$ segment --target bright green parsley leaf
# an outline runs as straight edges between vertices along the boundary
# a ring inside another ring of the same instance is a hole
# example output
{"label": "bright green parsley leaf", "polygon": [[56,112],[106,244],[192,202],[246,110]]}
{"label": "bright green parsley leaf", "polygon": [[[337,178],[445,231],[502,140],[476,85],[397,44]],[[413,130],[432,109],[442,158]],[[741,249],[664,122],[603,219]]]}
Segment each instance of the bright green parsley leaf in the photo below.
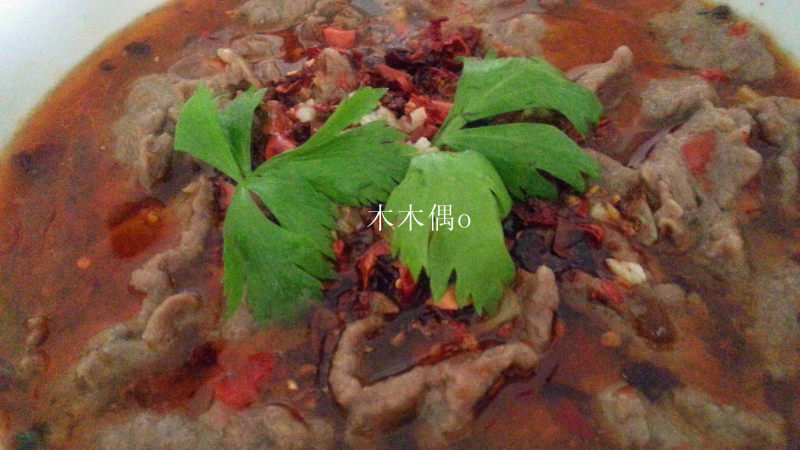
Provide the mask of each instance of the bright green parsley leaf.
{"label": "bright green parsley leaf", "polygon": [[469,123],[515,111],[531,109],[554,110],[561,113],[582,133],[588,133],[590,124],[598,123],[603,107],[591,91],[569,81],[560,71],[543,60],[535,58],[501,58],[491,55],[485,59],[465,58],[452,109],[434,140],[435,145],[449,147],[464,153],[435,153],[414,158],[406,178],[391,195],[387,207],[398,218],[397,211],[409,210],[409,204],[431,209],[434,204],[451,204],[454,216],[465,210],[474,220],[467,229],[429,231],[419,226],[416,231],[397,226],[392,239],[394,251],[417,277],[423,267],[429,276],[434,296],[440,299],[454,271],[456,275],[456,295],[461,305],[470,295],[477,310],[494,310],[502,294],[503,285],[514,278],[514,268],[504,244],[501,221],[509,211],[508,191],[517,198],[524,199],[526,195],[553,198],[557,193],[555,187],[538,170],[544,171],[581,191],[586,187],[584,175],[599,176],[600,169],[596,162],[561,131],[550,125],[528,123],[465,128]]}
{"label": "bright green parsley leaf", "polygon": [[258,207],[247,189],[237,188],[227,212],[223,232],[225,274],[223,280],[228,301],[228,315],[232,314],[244,297],[252,309],[256,320],[262,324],[271,319],[289,317],[308,300],[319,299],[322,286],[320,280],[334,277],[329,262],[322,255],[313,241],[308,237],[279,226],[267,218]]}
{"label": "bright green parsley leaf", "polygon": [[388,89],[361,88],[339,105],[334,112],[309,140],[303,145],[307,147],[319,145],[335,137],[342,131],[348,127],[358,122],[365,116],[376,109],[377,103],[383,96]]}
{"label": "bright green parsley leaf", "polygon": [[557,192],[554,186],[536,171],[542,170],[566,182],[579,192],[586,189],[584,174],[594,177],[600,176],[601,170],[597,162],[560,130],[552,125],[531,123],[519,123],[463,129],[448,135],[440,143],[461,150],[474,150],[484,155],[492,164],[503,180],[510,193],[519,199],[524,199],[526,195],[548,198],[554,198]]}
{"label": "bright green parsley leaf", "polygon": [[407,136],[379,120],[341,133],[336,138],[318,146],[303,146],[292,151],[283,153],[269,160],[256,171],[257,175],[269,176],[269,172],[288,174],[308,180],[315,188],[336,202],[349,205],[365,205],[385,199],[407,170],[409,160],[415,149],[407,144],[397,143]]}
{"label": "bright green parsley leaf", "polygon": [[251,137],[254,111],[262,102],[266,91],[251,88],[247,91],[241,93],[224,108],[218,110],[219,118],[234,157],[243,174],[248,175],[252,172],[251,159]]}
{"label": "bright green parsley leaf", "polygon": [[[512,281],[515,275],[514,266],[505,246],[501,221],[510,211],[511,200],[502,181],[486,158],[477,152],[467,151],[461,153],[439,152],[422,155],[413,159],[405,179],[394,189],[386,205],[387,217],[395,225],[392,237],[393,253],[407,265],[416,278],[424,267],[428,275],[434,298],[439,299],[444,293],[454,272],[456,277],[456,295],[462,306],[470,296],[477,311],[488,310],[491,314],[496,310],[504,285]],[[467,228],[454,224],[453,230],[441,228],[431,232],[430,220],[425,220],[435,205],[451,205],[454,221],[462,214],[469,214],[471,222]],[[409,222],[400,225],[410,207],[421,211],[416,217],[427,226]]]}
{"label": "bright green parsley leaf", "polygon": [[[321,280],[333,277],[330,229],[335,227],[335,202],[358,205],[384,200],[406,171],[413,148],[400,142],[406,135],[380,122],[346,130],[374,109],[385,90],[366,88],[360,89],[342,103],[315,135],[299,148],[276,156],[252,172],[250,148],[253,113],[263,99],[264,91],[248,91],[240,94],[224,108],[217,110],[217,103],[208,89],[200,86],[195,94],[183,107],[176,132],[176,149],[188,152],[232,177],[238,183],[223,226],[225,276],[223,280],[230,314],[236,310],[243,299],[251,306],[257,322],[264,324],[270,319],[290,317],[305,301],[320,298]],[[274,220],[264,214],[254,196],[266,207]]]}
{"label": "bright green parsley leaf", "polygon": [[293,232],[307,236],[323,255],[332,257],[333,253],[330,245],[332,240],[331,232],[336,226],[334,218],[336,213],[335,205],[324,195],[315,190],[307,179],[276,170],[265,176],[248,178],[245,182],[245,186],[258,196],[266,206],[281,226]]}
{"label": "bright green parsley leaf", "polygon": [[528,109],[539,108],[554,110],[562,113],[583,135],[588,133],[590,124],[597,124],[602,112],[602,106],[593,93],[589,90],[568,80],[563,73],[542,59],[517,57],[489,59],[464,58],[464,67],[458,84],[452,109],[433,142],[438,145],[451,133],[456,131],[471,122],[510,112]]}
{"label": "bright green parsley leaf", "polygon": [[201,84],[193,95],[184,105],[177,123],[175,138],[175,150],[189,153],[223,172],[238,182],[242,181],[245,175],[250,172],[250,137],[254,110],[264,96],[265,90],[244,92],[226,108],[218,111],[216,102],[211,91]]}

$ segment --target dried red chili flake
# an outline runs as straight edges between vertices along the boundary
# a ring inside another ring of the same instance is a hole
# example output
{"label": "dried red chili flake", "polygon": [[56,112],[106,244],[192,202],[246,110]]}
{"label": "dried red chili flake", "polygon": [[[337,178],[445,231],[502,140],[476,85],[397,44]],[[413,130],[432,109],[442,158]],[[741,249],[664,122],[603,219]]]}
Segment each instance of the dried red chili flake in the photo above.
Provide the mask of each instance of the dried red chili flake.
{"label": "dried red chili flake", "polygon": [[688,167],[693,176],[698,177],[704,175],[707,170],[707,165],[713,157],[713,151],[716,139],[714,131],[710,130],[701,133],[697,133],[693,135],[682,145],[681,150],[685,158]]}
{"label": "dried red chili flake", "polygon": [[428,27],[423,34],[423,41],[430,50],[441,51],[443,46],[442,41],[442,24],[450,19],[444,17],[432,20],[431,20]]}
{"label": "dried red chili flake", "polygon": [[584,198],[581,198],[580,201],[571,207],[572,211],[578,216],[582,218],[587,218],[589,214],[590,210],[590,205],[588,200]]}
{"label": "dried red chili flake", "polygon": [[298,74],[291,75],[285,78],[286,81],[282,82],[275,87],[275,91],[279,94],[293,94],[299,91],[304,87],[310,86],[313,77],[306,73]]}
{"label": "dried red chili flake", "polygon": [[577,131],[574,135],[569,136],[578,142],[586,142],[589,146],[602,152],[605,150],[613,150],[620,142],[620,138],[622,134],[614,122],[607,118],[603,118],[587,138],[583,138]]}
{"label": "dried red chili flake", "polygon": [[416,359],[416,365],[432,365],[449,358],[464,351],[474,350],[478,348],[478,343],[466,324],[456,321],[439,324],[433,328],[431,338],[436,343],[429,347],[425,353],[418,356]]}
{"label": "dried red chili flake", "polygon": [[384,241],[377,241],[369,247],[365,253],[359,258],[358,267],[361,277],[362,289],[367,289],[370,280],[374,272],[375,265],[380,256],[391,254],[391,247]]}
{"label": "dried red chili flake", "polygon": [[230,204],[235,190],[235,186],[227,181],[222,180],[218,180],[216,184],[219,190],[218,203],[221,210],[226,210]]}
{"label": "dried red chili flake", "polygon": [[266,110],[268,114],[268,119],[264,127],[265,134],[280,134],[289,132],[294,126],[295,121],[288,115],[286,106],[276,100],[268,100],[266,103]]}
{"label": "dried red chili flake", "polygon": [[578,228],[582,230],[585,234],[591,238],[594,243],[596,247],[600,247],[604,241],[605,233],[605,229],[601,226],[597,224],[579,224]]}
{"label": "dried red chili flake", "polygon": [[313,107],[318,113],[327,114],[331,113],[335,110],[338,105],[338,101],[331,100],[323,103],[315,103]]}
{"label": "dried red chili flake", "polygon": [[532,200],[530,204],[516,204],[511,208],[515,215],[520,218],[525,226],[556,226],[558,223],[558,209],[542,201],[538,200]]}
{"label": "dried red chili flake", "polygon": [[625,301],[619,286],[614,281],[606,279],[600,279],[591,289],[590,295],[593,300],[596,300],[608,305],[615,309],[625,304]]}
{"label": "dried red chili flake", "polygon": [[452,108],[452,102],[431,99],[428,95],[411,94],[409,102],[419,107],[424,107],[426,111],[427,115],[426,123],[430,123],[434,125],[440,125],[442,124]]}
{"label": "dried red chili flake", "polygon": [[556,317],[553,326],[552,332],[553,342],[553,346],[566,336],[567,332],[567,327],[566,323],[563,319]]}
{"label": "dried red chili flake", "polygon": [[290,137],[284,134],[272,134],[269,138],[264,150],[264,155],[266,159],[269,159],[276,155],[295,148],[298,147],[298,143]]}
{"label": "dried red chili flake", "polygon": [[265,382],[272,372],[277,361],[275,354],[271,352],[261,352],[250,356],[240,371],[217,381],[214,386],[215,395],[221,402],[235,409],[242,409],[253,403],[257,398]]}
{"label": "dried red chili flake", "polygon": [[315,46],[311,47],[305,48],[305,56],[310,60],[316,58],[321,52],[323,47]]}
{"label": "dried red chili flake", "polygon": [[412,142],[416,142],[420,138],[424,137],[428,139],[432,139],[438,131],[439,127],[435,125],[429,124],[425,124],[412,132],[410,138]]}
{"label": "dried red chili flake", "polygon": [[451,69],[460,70],[462,63],[455,58],[462,56],[472,56],[480,40],[481,30],[473,27],[462,28],[451,33],[445,38],[442,34],[442,23],[449,19],[441,18],[432,21],[420,40],[420,48],[408,59],[428,62]]}
{"label": "dried red chili flake", "polygon": [[328,27],[323,30],[323,35],[327,45],[334,48],[344,50],[350,49],[355,45],[356,37],[356,30],[346,30],[333,27]]}
{"label": "dried red chili flake", "polygon": [[348,79],[348,73],[344,71],[339,73],[337,81],[337,87],[346,91],[354,90],[357,86],[356,82],[351,83]]}
{"label": "dried red chili flake", "polygon": [[394,263],[398,270],[399,275],[395,283],[395,287],[400,294],[402,301],[407,301],[411,299],[416,289],[417,285],[408,267],[400,262]]}
{"label": "dried red chili flake", "polygon": [[338,261],[346,261],[346,244],[343,239],[338,239],[333,242],[332,246],[332,250],[334,251],[335,256]]}
{"label": "dried red chili flake", "polygon": [[387,80],[396,84],[403,92],[408,93],[412,92],[415,89],[410,74],[400,70],[394,69],[384,64],[380,64],[376,66],[382,76]]}
{"label": "dried red chili flake", "polygon": [[699,76],[711,82],[716,82],[727,83],[731,80],[727,76],[722,68],[708,68],[700,71]]}

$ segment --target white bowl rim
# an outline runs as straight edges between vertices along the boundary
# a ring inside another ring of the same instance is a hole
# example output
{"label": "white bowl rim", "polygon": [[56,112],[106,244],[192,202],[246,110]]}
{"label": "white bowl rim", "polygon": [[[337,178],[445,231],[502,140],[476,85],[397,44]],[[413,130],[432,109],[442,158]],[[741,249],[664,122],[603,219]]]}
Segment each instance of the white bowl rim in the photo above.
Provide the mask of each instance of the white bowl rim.
{"label": "white bowl rim", "polygon": [[[78,64],[96,49],[110,36],[154,8],[167,3],[163,0],[125,0],[117,2],[102,0],[1,0],[0,5],[0,76],[0,90],[3,110],[0,116],[0,157],[11,140],[15,132],[47,94]],[[800,3],[795,0],[728,0],[723,2],[731,5],[737,12],[771,32],[781,48],[796,60],[800,60],[800,28],[795,25],[800,16]]]}

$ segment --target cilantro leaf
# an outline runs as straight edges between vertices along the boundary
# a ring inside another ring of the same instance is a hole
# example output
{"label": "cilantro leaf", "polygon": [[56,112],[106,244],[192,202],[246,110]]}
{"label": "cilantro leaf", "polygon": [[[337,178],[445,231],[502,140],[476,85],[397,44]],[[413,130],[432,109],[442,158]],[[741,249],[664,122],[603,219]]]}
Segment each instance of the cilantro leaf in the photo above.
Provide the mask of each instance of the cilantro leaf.
{"label": "cilantro leaf", "polygon": [[[495,312],[504,286],[515,278],[514,266],[505,246],[501,221],[510,211],[511,200],[502,181],[486,158],[477,152],[466,151],[461,153],[439,152],[422,155],[413,159],[405,179],[394,190],[386,204],[387,216],[395,226],[392,238],[393,254],[398,255],[416,278],[424,267],[429,277],[433,295],[437,300],[444,294],[452,274],[456,275],[456,295],[462,305],[470,296],[477,311]],[[419,226],[410,222],[400,225],[407,210],[420,207],[426,217],[435,205],[451,205],[453,216],[469,215],[471,222],[465,229],[455,223],[452,230],[441,228],[432,232],[429,226]]]}
{"label": "cilantro leaf", "polygon": [[220,121],[233,155],[240,169],[245,176],[252,172],[251,161],[251,138],[254,110],[260,105],[267,90],[262,89],[257,91],[251,87],[248,91],[242,92],[225,107],[217,111]]}
{"label": "cilantro leaf", "polygon": [[334,229],[336,225],[334,220],[336,209],[333,203],[324,195],[316,191],[306,179],[278,171],[274,171],[265,176],[247,178],[244,185],[258,196],[274,216],[280,226],[293,232],[307,236],[323,255],[332,257],[333,253],[330,245],[332,238],[330,230]]}
{"label": "cilantro leaf", "polygon": [[306,179],[318,190],[336,202],[349,205],[364,205],[385,199],[391,190],[404,175],[410,158],[415,151],[413,147],[397,142],[408,136],[381,121],[377,121],[339,133],[335,138],[316,146],[304,145],[296,149],[275,156],[256,170],[256,175],[267,176],[271,173],[282,173]]}
{"label": "cilantro leaf", "polygon": [[366,115],[376,109],[377,103],[383,96],[388,89],[360,88],[352,96],[345,100],[338,106],[334,112],[309,140],[304,145],[309,147],[319,145],[324,143],[335,137],[339,132],[356,123]]}
{"label": "cilantro leaf", "polygon": [[279,226],[267,218],[258,207],[247,189],[239,187],[235,192],[227,213],[223,230],[224,292],[228,300],[228,314],[233,313],[244,297],[252,309],[256,320],[260,323],[265,323],[270,319],[286,317],[294,313],[304,300],[314,300],[319,298],[322,285],[319,280],[333,278],[330,263],[322,256],[314,242],[308,237]]}
{"label": "cilantro leaf", "polygon": [[465,58],[463,71],[457,87],[453,106],[433,142],[438,146],[447,146],[462,153],[437,153],[420,156],[414,159],[405,180],[393,191],[387,205],[397,221],[398,208],[412,209],[414,203],[430,208],[434,204],[450,204],[454,211],[468,211],[473,220],[468,229],[436,230],[431,233],[422,226],[416,231],[397,226],[392,238],[393,250],[417,277],[424,267],[429,277],[434,296],[440,299],[454,272],[456,276],[456,295],[461,306],[470,295],[477,310],[495,310],[504,284],[514,279],[514,268],[504,242],[500,220],[509,212],[509,193],[522,200],[527,195],[553,198],[557,190],[538,170],[542,170],[582,191],[587,187],[583,175],[598,176],[600,171],[598,164],[561,131],[550,125],[529,123],[465,128],[469,123],[514,111],[537,108],[559,111],[583,134],[589,132],[589,124],[598,122],[602,111],[600,103],[591,91],[569,81],[559,70],[542,60],[534,58],[497,58],[493,55],[487,59]]}
{"label": "cilantro leaf", "polygon": [[600,176],[600,168],[597,162],[560,130],[552,125],[530,123],[519,123],[463,129],[446,136],[441,143],[460,150],[474,150],[485,156],[493,165],[512,195],[523,200],[526,195],[553,198],[556,194],[555,187],[536,170],[543,170],[566,182],[579,191],[585,190],[586,184],[583,174],[595,177]]}
{"label": "cilantro leaf", "polygon": [[[269,319],[290,317],[305,300],[319,299],[322,285],[320,280],[332,278],[332,230],[335,226],[335,202],[358,205],[384,200],[406,171],[413,148],[399,142],[408,136],[380,122],[345,130],[375,108],[385,89],[362,88],[342,103],[315,135],[299,148],[270,159],[255,170],[251,169],[250,145],[254,111],[262,101],[265,92],[251,89],[239,95],[224,108],[219,109],[210,91],[201,85],[182,109],[176,132],[175,146],[177,150],[188,152],[230,176],[237,182],[232,201],[227,210],[223,230],[225,274],[223,280],[230,315],[244,299],[251,308],[258,323],[265,324]],[[268,209],[268,217],[257,203],[256,198]]]}
{"label": "cilantro leaf", "polygon": [[463,127],[470,122],[492,117],[508,112],[536,108],[552,109],[561,113],[583,134],[588,134],[589,125],[598,123],[602,110],[601,104],[590,90],[571,82],[557,69],[542,59],[517,57],[489,59],[463,58],[464,66],[456,91],[453,107],[433,142],[438,145],[451,133]]}
{"label": "cilantro leaf", "polygon": [[[239,162],[242,152],[240,148],[246,144],[246,152],[248,156],[247,168],[249,168],[249,141],[245,143],[242,129],[247,128],[247,137],[252,126],[253,110],[258,104],[253,105],[245,123],[242,110],[253,103],[247,97],[239,102],[234,101],[229,110],[221,113],[217,108],[217,103],[211,91],[201,84],[191,98],[184,104],[177,123],[174,144],[175,150],[189,153],[223,172],[240,183],[248,171],[243,171]],[[259,91],[251,95],[260,95],[263,99],[264,91]]]}

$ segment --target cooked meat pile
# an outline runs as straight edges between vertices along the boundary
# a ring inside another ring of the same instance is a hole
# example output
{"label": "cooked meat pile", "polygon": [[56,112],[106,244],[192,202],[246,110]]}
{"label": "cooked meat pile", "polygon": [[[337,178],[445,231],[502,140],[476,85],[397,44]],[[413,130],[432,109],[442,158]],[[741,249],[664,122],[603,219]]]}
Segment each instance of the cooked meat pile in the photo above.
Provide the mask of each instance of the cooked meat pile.
{"label": "cooked meat pile", "polygon": [[[798,242],[800,122],[800,100],[779,95],[779,88],[798,78],[771,53],[764,37],[725,7],[711,7],[695,0],[655,8],[636,6],[647,41],[621,39],[601,58],[564,68],[569,79],[595,92],[607,111],[592,135],[580,137],[562,116],[539,118],[562,128],[602,165],[603,173],[583,195],[564,188],[559,199],[518,201],[504,223],[504,234],[518,274],[493,318],[433,301],[425,276],[415,281],[393,256],[383,234],[370,226],[370,208],[340,208],[335,247],[337,280],[325,284],[324,302],[312,306],[301,323],[258,327],[246,305],[227,318],[217,284],[221,269],[220,224],[230,200],[232,180],[172,146],[180,108],[202,82],[226,103],[251,86],[269,88],[255,119],[252,158],[255,165],[307,141],[348,93],[363,85],[389,88],[379,108],[363,121],[382,119],[409,135],[419,148],[428,145],[450,109],[461,68],[460,56],[480,56],[493,49],[501,56],[549,56],[568,33],[562,18],[620,14],[604,2],[500,0],[451,2],[390,0],[249,0],[231,12],[233,25],[191,37],[167,71],[139,77],[129,85],[105,156],[125,168],[131,184],[155,200],[137,204],[118,222],[169,220],[162,235],[140,249],[127,241],[150,239],[141,233],[109,238],[121,257],[140,256],[142,263],[130,276],[129,287],[141,297],[139,312],[98,333],[90,342],[71,342],[72,365],[40,382],[49,370],[41,348],[48,338],[46,314],[30,317],[24,348],[0,365],[0,398],[39,398],[26,426],[0,417],[0,431],[18,448],[90,446],[113,449],[482,447],[567,448],[792,448],[800,444],[800,246]],[[11,156],[9,174],[31,170],[31,156]],[[496,121],[531,120],[509,114]]]}

